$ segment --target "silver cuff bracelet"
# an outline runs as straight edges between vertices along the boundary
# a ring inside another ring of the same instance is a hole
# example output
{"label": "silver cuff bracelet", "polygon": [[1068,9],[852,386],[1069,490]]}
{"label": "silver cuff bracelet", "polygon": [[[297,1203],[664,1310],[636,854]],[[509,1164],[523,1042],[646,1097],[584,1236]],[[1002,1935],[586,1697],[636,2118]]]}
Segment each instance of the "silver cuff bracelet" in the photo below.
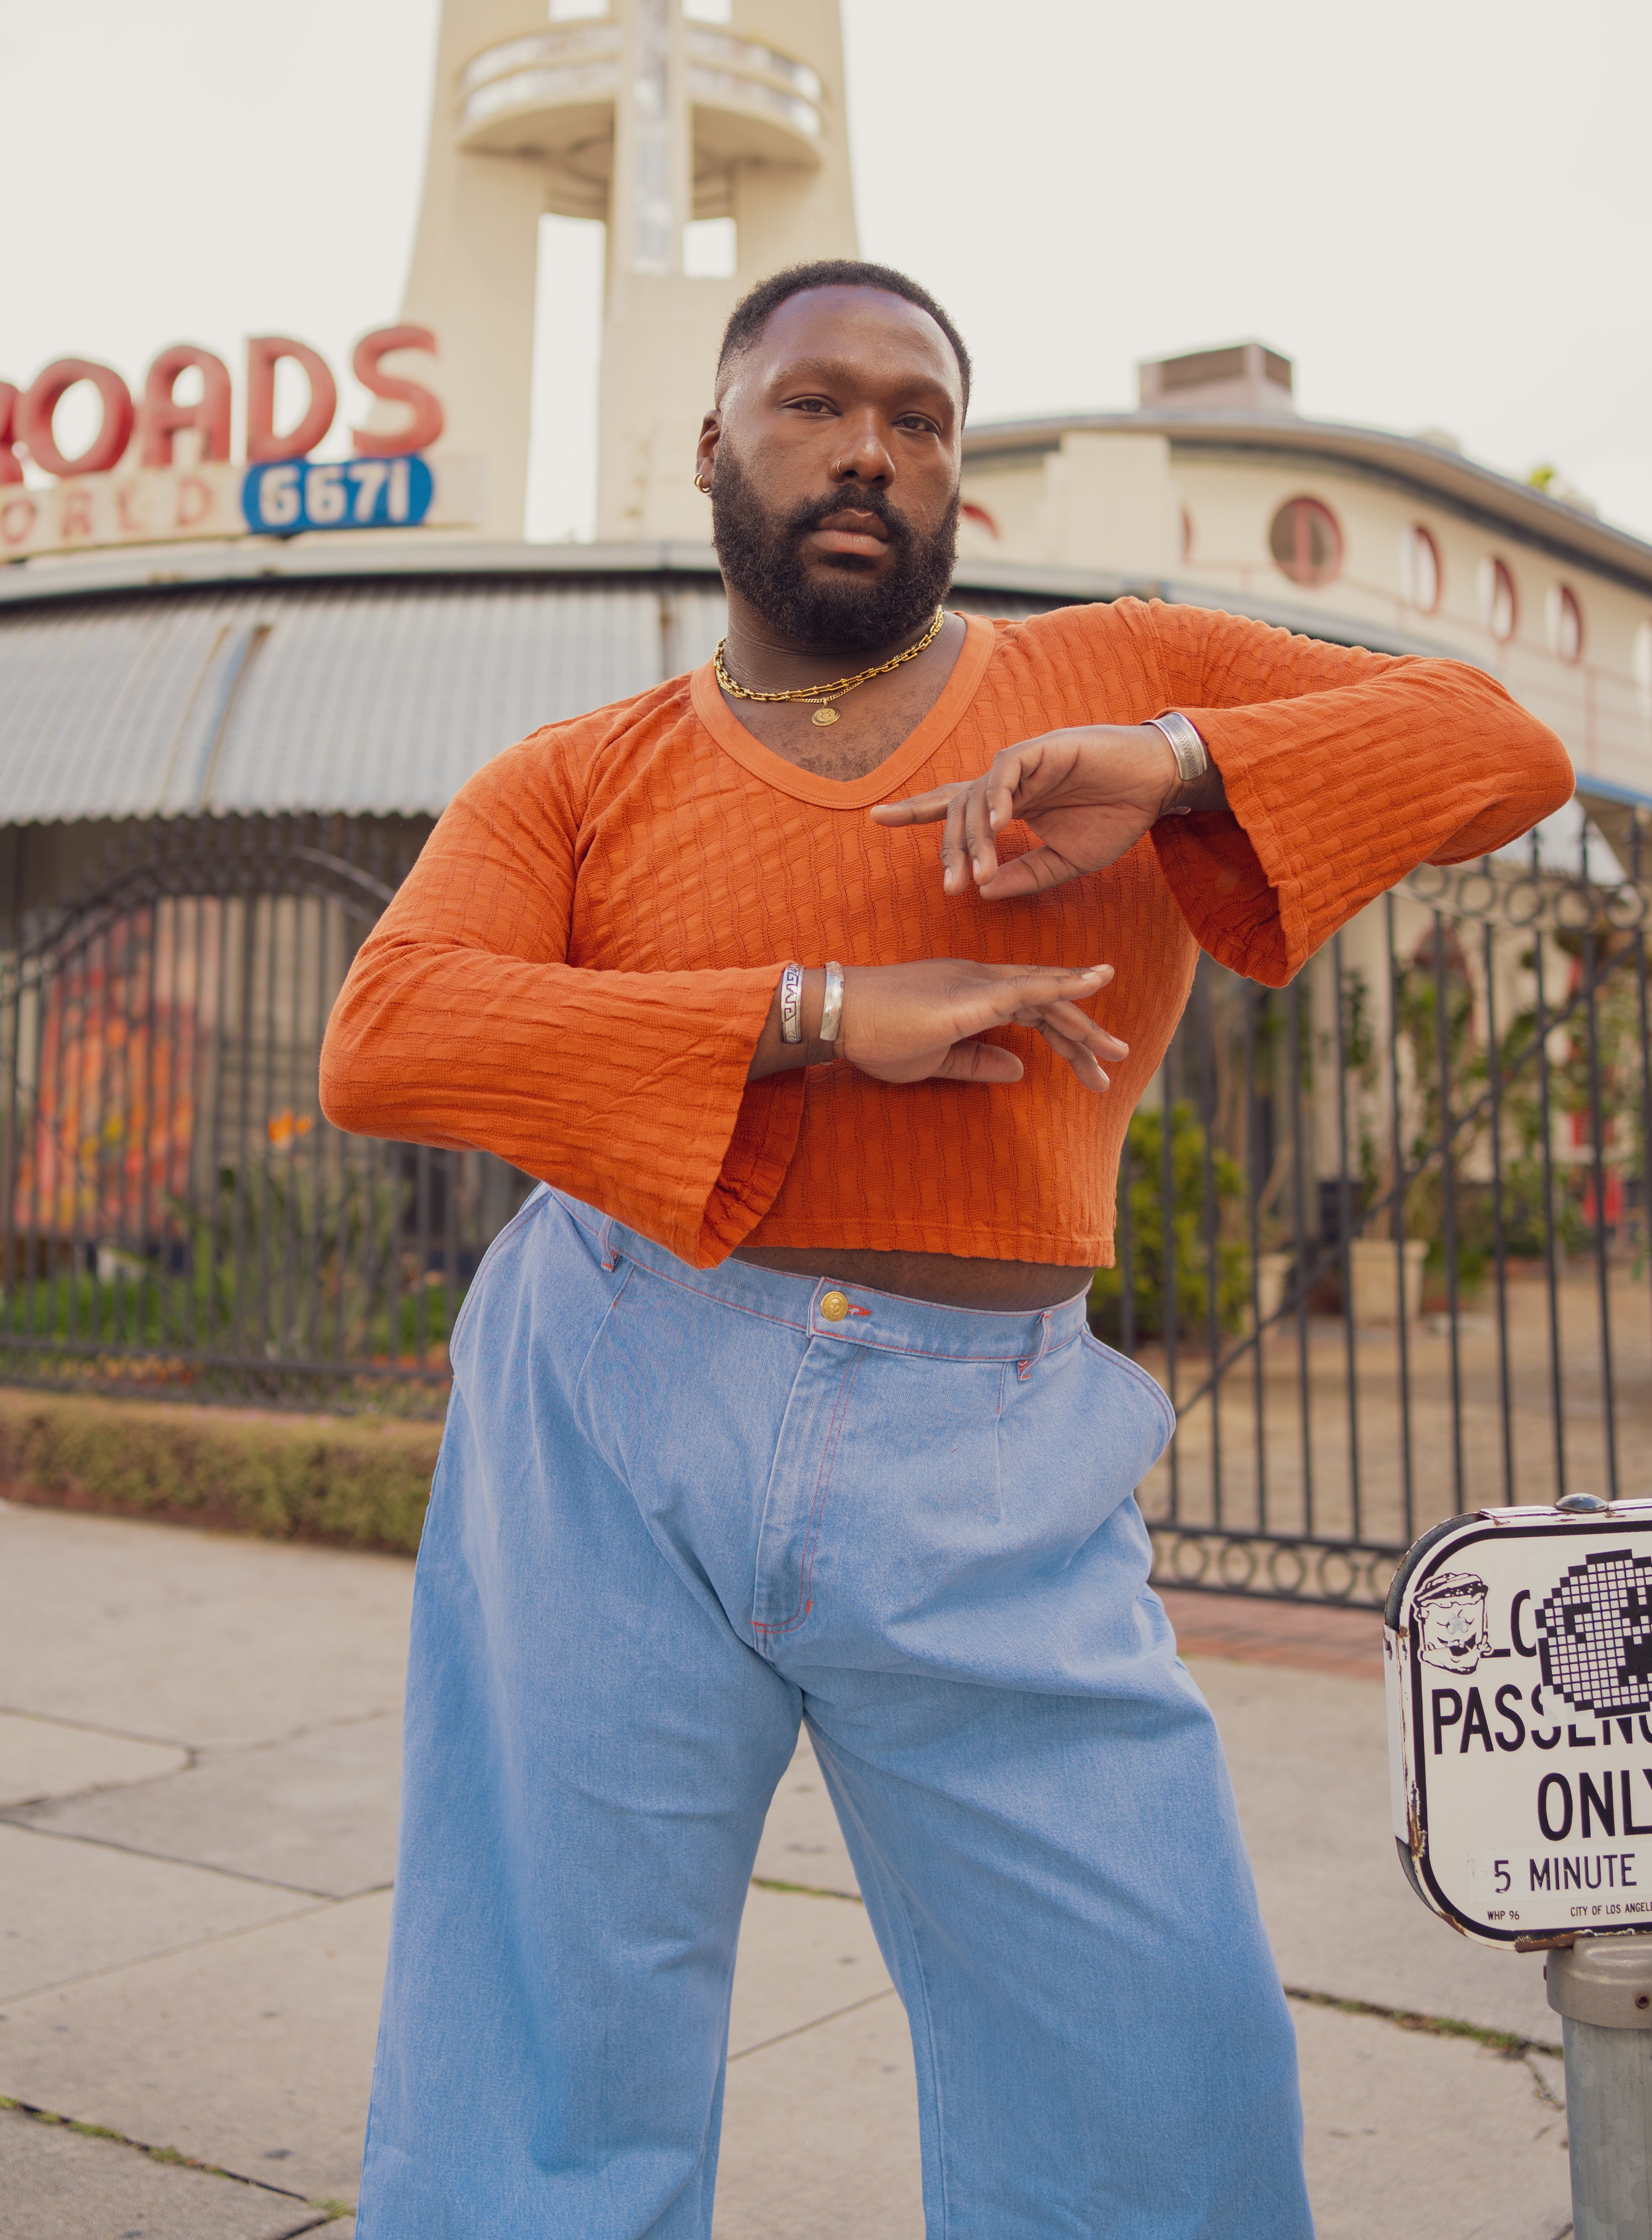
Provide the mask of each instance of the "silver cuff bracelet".
{"label": "silver cuff bracelet", "polygon": [[803,1041],[801,1010],[803,985],[803,970],[797,963],[788,963],[783,970],[780,984],[780,1017],[781,1037],[783,1043],[796,1045]]}
{"label": "silver cuff bracelet", "polygon": [[1182,783],[1190,783],[1208,773],[1211,764],[1204,742],[1191,722],[1177,711],[1169,710],[1148,721],[1159,729],[1171,748]]}
{"label": "silver cuff bracelet", "polygon": [[836,962],[828,962],[825,968],[825,995],[818,1039],[829,1044],[836,1043],[841,1024],[844,980],[843,966]]}

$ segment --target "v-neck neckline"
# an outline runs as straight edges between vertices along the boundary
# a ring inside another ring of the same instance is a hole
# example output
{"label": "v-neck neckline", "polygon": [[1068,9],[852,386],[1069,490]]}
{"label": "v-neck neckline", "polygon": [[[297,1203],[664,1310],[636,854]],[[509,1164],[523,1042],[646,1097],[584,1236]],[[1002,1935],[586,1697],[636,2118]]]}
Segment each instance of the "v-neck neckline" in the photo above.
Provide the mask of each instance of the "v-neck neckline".
{"label": "v-neck neckline", "polygon": [[994,648],[995,634],[991,623],[980,616],[964,615],[966,637],[949,678],[928,714],[889,757],[859,778],[839,782],[804,770],[766,747],[736,719],[718,687],[712,661],[693,672],[690,701],[696,713],[719,745],[751,774],[778,790],[815,806],[848,810],[867,808],[890,797],[927,760],[956,725],[977,690]]}

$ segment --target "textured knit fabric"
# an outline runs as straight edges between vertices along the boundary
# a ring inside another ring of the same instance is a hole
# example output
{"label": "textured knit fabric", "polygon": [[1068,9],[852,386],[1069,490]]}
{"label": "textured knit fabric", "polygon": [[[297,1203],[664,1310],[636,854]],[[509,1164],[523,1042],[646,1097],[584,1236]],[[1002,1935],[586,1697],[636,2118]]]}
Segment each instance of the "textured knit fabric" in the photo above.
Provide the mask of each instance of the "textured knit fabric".
{"label": "textured knit fabric", "polygon": [[[716,1265],[736,1246],[902,1250],[1088,1267],[1109,1261],[1116,1166],[1128,1117],[1161,1058],[1189,994],[1198,943],[1235,970],[1282,985],[1338,926],[1419,863],[1468,860],[1517,836],[1569,797],[1574,777],[1561,743],[1483,672],[1449,661],[1401,660],[1326,645],[1224,613],[1122,600],[996,624],[972,618],[953,673],[927,718],[877,770],[847,784],[812,776],[766,750],[731,714],[708,668],[584,717],[543,729],[490,763],[458,795],[355,963],[330,1025],[321,1070],[323,1109],[339,1126],[400,1140],[481,1146],[614,1215],[694,1266]],[[869,965],[942,957],[1117,969],[1094,1015],[1132,1045],[1108,1097],[1086,1091],[1031,1030],[999,1031],[1026,1067],[1016,1085],[881,1084],[845,1064],[745,1080],[783,963]],[[868,808],[979,774],[999,748],[1062,726],[1140,723],[1171,706],[1191,717],[1222,774],[1231,813],[1169,819],[1107,871],[1008,903],[943,895],[936,828],[880,829]]]}

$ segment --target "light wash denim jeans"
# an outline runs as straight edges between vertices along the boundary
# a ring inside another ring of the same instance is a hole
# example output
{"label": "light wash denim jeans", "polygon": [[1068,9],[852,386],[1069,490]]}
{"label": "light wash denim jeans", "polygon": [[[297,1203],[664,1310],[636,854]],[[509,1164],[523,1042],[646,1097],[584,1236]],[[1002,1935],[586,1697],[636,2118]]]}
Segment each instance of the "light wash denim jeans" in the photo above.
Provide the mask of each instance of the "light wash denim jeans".
{"label": "light wash denim jeans", "polygon": [[913,2036],[921,2110],[926,2230],[932,2240],[1309,2240],[1293,2031],[1261,1925],[1217,1737],[1147,1581],[1149,1544],[1131,1491],[1166,1443],[1173,1418],[1156,1383],[1088,1336],[1081,1302],[1032,1316],[943,1309],[843,1284],[855,1311],[834,1323],[820,1309],[832,1285],[731,1263],[698,1272],[588,1208],[541,1190],[491,1249],[455,1333],[455,1389],[417,1572],[394,1927],[363,2175],[359,2240],[705,2240],[710,2230],[736,1937],[766,1809],[805,1718]]}

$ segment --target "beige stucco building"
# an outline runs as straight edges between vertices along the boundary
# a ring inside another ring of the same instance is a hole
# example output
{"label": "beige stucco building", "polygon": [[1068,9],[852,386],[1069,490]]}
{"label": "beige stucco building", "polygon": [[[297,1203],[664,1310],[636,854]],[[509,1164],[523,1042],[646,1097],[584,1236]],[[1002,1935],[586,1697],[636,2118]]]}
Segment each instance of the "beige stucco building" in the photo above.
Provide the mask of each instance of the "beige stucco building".
{"label": "beige stucco building", "polygon": [[1261,616],[1307,631],[1397,651],[1450,653],[1489,669],[1565,739],[1584,790],[1602,802],[1652,801],[1652,546],[1600,521],[1584,499],[1509,479],[1468,459],[1451,439],[1305,420],[1294,410],[1289,361],[1253,342],[1142,365],[1138,411],[972,427],[966,434],[964,558],[1098,591],[1109,582]]}

